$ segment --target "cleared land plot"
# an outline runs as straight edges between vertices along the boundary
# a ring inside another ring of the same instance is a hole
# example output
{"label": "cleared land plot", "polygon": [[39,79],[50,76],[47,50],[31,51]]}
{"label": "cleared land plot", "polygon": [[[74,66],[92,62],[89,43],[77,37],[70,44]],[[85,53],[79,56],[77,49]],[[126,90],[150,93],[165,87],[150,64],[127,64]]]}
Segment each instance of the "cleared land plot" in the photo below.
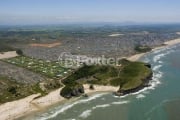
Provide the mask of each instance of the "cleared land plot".
{"label": "cleared land plot", "polygon": [[46,44],[40,43],[36,43],[30,44],[30,46],[35,47],[43,47],[50,48],[55,47],[61,45],[61,43],[59,42],[54,42],[56,43],[51,43],[47,44],[46,42]]}
{"label": "cleared land plot", "polygon": [[43,81],[47,78],[44,78],[43,76],[28,70],[14,65],[6,63],[7,62],[0,61],[0,77],[1,75],[3,76],[7,76],[13,80],[19,83],[26,84],[32,84],[37,83],[41,81]]}

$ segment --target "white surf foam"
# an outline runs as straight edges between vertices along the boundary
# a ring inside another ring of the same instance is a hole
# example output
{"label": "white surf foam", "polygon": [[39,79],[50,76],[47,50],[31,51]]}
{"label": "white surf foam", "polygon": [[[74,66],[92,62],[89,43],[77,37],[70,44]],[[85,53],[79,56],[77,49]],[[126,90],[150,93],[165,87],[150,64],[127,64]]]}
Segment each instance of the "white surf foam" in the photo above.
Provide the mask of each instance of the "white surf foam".
{"label": "white surf foam", "polygon": [[[152,59],[153,62],[158,63],[160,64],[158,65],[157,65],[152,68],[153,72],[153,76],[151,81],[149,82],[150,86],[143,89],[135,93],[131,93],[134,95],[138,95],[135,97],[138,99],[143,98],[146,96],[142,94],[149,94],[150,91],[148,90],[153,90],[160,84],[161,84],[160,78],[161,79],[163,77],[163,73],[160,70],[161,66],[162,68],[163,61],[161,61],[161,58],[164,57],[169,54],[175,51],[173,48],[177,47],[176,46],[172,46],[170,47],[164,48],[153,52],[154,56]],[[148,57],[143,60],[145,61],[150,61],[152,60],[148,59]]]}
{"label": "white surf foam", "polygon": [[145,95],[141,94],[140,94],[135,97],[138,99],[146,98],[145,97]]}
{"label": "white surf foam", "polygon": [[74,119],[71,118],[69,119],[64,119],[67,120],[77,120],[73,118]]}
{"label": "white surf foam", "polygon": [[157,65],[152,68],[153,71],[157,71],[158,69],[162,67],[162,65]]}
{"label": "white surf foam", "polygon": [[86,118],[91,115],[92,110],[87,110],[85,111],[81,114],[78,116],[81,118]]}
{"label": "white surf foam", "polygon": [[85,103],[89,101],[95,100],[95,99],[107,94],[109,93],[103,93],[101,94],[97,94],[87,98],[87,99],[78,100],[80,101],[77,103]]}
{"label": "white surf foam", "polygon": [[106,98],[102,98],[100,99],[104,101],[105,99]]}
{"label": "white surf foam", "polygon": [[[153,52],[158,55],[155,55],[153,58],[153,62],[158,62],[162,57],[164,57],[169,54],[175,51],[175,50],[173,50],[174,47],[171,48],[166,48],[166,49],[161,50],[160,52],[163,52],[159,54],[157,54],[157,52]],[[166,50],[166,51],[165,51]],[[159,53],[159,52],[158,52]]]}
{"label": "white surf foam", "polygon": [[155,89],[155,87],[159,84],[161,84],[160,79],[163,75],[163,73],[159,71],[159,73],[158,71],[155,75],[154,73],[152,80],[150,82],[151,86],[147,88],[150,89]]}
{"label": "white surf foam", "polygon": [[157,50],[153,51],[154,54],[159,54],[157,53],[163,52],[167,50],[171,50],[177,47],[177,45],[172,45],[174,46],[170,46]]}
{"label": "white surf foam", "polygon": [[107,104],[97,105],[93,107],[91,108],[93,109],[89,109],[83,112],[78,116],[81,118],[86,118],[90,116],[93,110],[100,108],[104,108],[108,107],[112,105],[116,105],[125,104],[129,103],[129,101],[119,101],[117,102],[112,102],[111,104]]}
{"label": "white surf foam", "polygon": [[165,53],[160,53],[162,54],[155,55],[153,58],[153,62],[156,62],[166,55]]}
{"label": "white surf foam", "polygon": [[130,102],[128,101],[120,101],[116,102],[112,102],[113,105],[126,104]]}
{"label": "white surf foam", "polygon": [[111,105],[109,104],[103,104],[101,105],[97,105],[94,107],[93,108],[93,109],[102,108],[109,107]]}
{"label": "white surf foam", "polygon": [[54,113],[54,110],[52,113],[48,114],[47,113],[41,114],[43,115],[39,118],[37,119],[40,120],[45,120],[56,117],[57,115],[66,111],[74,106],[78,104],[85,103],[87,103],[89,101],[95,100],[95,99],[100,97],[108,93],[103,93],[101,94],[97,94],[90,97],[89,98],[80,100],[73,103],[62,106],[61,105],[58,109],[57,107]]}
{"label": "white surf foam", "polygon": [[162,61],[158,61],[159,64],[162,64],[164,62]]}
{"label": "white surf foam", "polygon": [[100,105],[96,105],[95,107],[92,107],[92,109],[89,109],[83,112],[78,116],[81,118],[86,118],[90,116],[93,110],[94,110],[98,108],[102,108],[109,107],[111,105],[109,104],[104,104]]}
{"label": "white surf foam", "polygon": [[158,53],[162,52],[168,48],[163,48],[158,50],[153,51],[154,54],[158,54]]}

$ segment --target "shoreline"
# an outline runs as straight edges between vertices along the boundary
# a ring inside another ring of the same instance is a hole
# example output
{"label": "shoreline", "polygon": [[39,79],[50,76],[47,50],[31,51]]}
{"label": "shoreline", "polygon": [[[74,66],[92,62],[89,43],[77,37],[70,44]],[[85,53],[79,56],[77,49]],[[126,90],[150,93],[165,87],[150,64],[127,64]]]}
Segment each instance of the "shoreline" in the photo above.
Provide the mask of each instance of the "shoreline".
{"label": "shoreline", "polygon": [[129,57],[124,57],[127,59],[131,61],[138,61],[143,55],[144,57],[144,55],[157,50],[172,46],[180,43],[180,38],[172,40],[165,42],[164,43],[164,44],[153,48],[151,51],[144,53],[140,53],[133,55]]}
{"label": "shoreline", "polygon": [[[18,100],[10,102],[5,103],[1,105],[0,104],[0,108],[1,120],[12,120],[17,119],[30,114],[34,112],[37,112],[54,105],[58,103],[62,103],[68,101],[68,99],[63,98],[65,97],[60,96],[60,91],[62,88],[55,90],[49,93],[48,95],[38,98],[41,95],[39,94],[34,94],[25,98]],[[85,94],[90,95],[94,93],[103,92],[113,92],[118,90],[120,88],[118,87],[108,86],[98,85],[94,85],[95,89],[90,91],[88,83],[83,85],[84,86]]]}
{"label": "shoreline", "polygon": [[[0,105],[0,108],[1,120],[11,120],[19,118],[29,114],[33,112],[43,110],[41,109],[46,108],[53,105],[67,100],[61,96],[60,95],[60,91],[62,88],[50,92],[48,95],[38,98],[37,97],[41,95],[39,94],[34,94],[25,98],[18,100],[10,102],[5,103]],[[119,88],[120,87],[107,86],[97,85],[93,85],[95,86],[95,90],[91,90],[90,91],[88,83],[83,85],[84,87],[85,93],[89,95],[90,94],[100,92],[114,92],[118,90]],[[175,45],[179,43],[180,43],[180,38],[177,39],[168,41],[164,43],[166,45],[156,47],[151,50],[150,52],[171,46]],[[149,52],[145,53],[136,54],[125,58],[131,61],[136,61]],[[36,98],[38,99],[35,99]]]}

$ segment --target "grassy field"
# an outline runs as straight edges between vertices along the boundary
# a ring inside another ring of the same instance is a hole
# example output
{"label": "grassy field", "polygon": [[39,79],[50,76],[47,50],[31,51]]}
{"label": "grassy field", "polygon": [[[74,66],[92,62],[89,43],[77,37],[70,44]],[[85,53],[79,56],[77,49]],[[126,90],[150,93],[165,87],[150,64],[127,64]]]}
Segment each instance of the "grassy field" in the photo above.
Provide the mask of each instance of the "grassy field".
{"label": "grassy field", "polygon": [[111,85],[120,85],[122,90],[126,90],[138,87],[139,85],[143,84],[143,80],[147,78],[146,77],[150,75],[151,73],[151,69],[145,66],[144,63],[138,62],[128,62],[128,63],[124,65],[124,66],[120,72],[118,77],[116,78],[111,80]]}
{"label": "grassy field", "polygon": [[0,42],[0,54],[2,52],[15,51],[16,49],[11,47],[11,46],[8,45]]}
{"label": "grassy field", "polygon": [[111,66],[104,66],[96,65],[88,66],[86,65],[84,66],[78,70],[73,74],[68,77],[64,80],[64,84],[67,85],[71,84],[76,81],[80,82],[81,83],[88,83],[86,82],[90,83],[99,84],[105,83],[103,84],[108,84],[108,82],[106,80],[110,78],[116,77],[118,72],[118,69],[115,68]]}
{"label": "grassy field", "polygon": [[26,68],[34,72],[39,73],[46,76],[46,77],[56,79],[62,78],[68,74],[72,70],[62,67],[63,66],[61,62],[57,62],[45,61],[38,59],[32,58],[25,56],[19,56],[17,57],[16,57],[8,59],[6,59],[2,60],[8,63],[16,65],[20,67]]}

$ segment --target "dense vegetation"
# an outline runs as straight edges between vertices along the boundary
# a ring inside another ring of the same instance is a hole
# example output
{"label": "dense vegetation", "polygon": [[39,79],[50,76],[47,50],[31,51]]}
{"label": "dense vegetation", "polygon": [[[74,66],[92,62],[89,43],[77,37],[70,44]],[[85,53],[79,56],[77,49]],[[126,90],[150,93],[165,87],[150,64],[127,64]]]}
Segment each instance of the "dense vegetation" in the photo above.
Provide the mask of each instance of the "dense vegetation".
{"label": "dense vegetation", "polygon": [[16,82],[16,80],[13,80],[13,79],[6,76],[2,76],[1,74],[0,79],[0,104],[2,103],[9,102],[11,101],[20,99],[28,96],[33,94],[40,93],[42,97],[44,95],[45,95],[51,91],[58,88],[62,87],[62,83],[61,85],[60,82],[53,80],[48,80],[43,82],[39,82],[32,84],[27,84]]}
{"label": "dense vegetation", "polygon": [[45,94],[47,93],[40,88],[38,83],[33,85],[27,85],[20,83],[18,83],[10,78],[9,78],[5,76],[0,76],[0,92],[1,90],[0,95],[0,104],[6,102],[16,100],[22,98],[23,98],[32,94],[37,93]]}
{"label": "dense vegetation", "polygon": [[16,50],[16,49],[6,44],[0,42],[0,52],[5,52],[12,51]]}
{"label": "dense vegetation", "polygon": [[144,83],[143,79],[144,80],[152,74],[152,72],[150,68],[146,66],[146,64],[145,63],[137,62],[131,62],[127,61],[127,62],[124,66],[120,72],[119,76],[111,81],[111,85],[120,85],[120,89],[122,90],[126,90],[135,88]]}
{"label": "dense vegetation", "polygon": [[148,52],[152,50],[152,48],[148,46],[143,46],[139,45],[135,47],[135,49],[136,51],[141,53]]}

